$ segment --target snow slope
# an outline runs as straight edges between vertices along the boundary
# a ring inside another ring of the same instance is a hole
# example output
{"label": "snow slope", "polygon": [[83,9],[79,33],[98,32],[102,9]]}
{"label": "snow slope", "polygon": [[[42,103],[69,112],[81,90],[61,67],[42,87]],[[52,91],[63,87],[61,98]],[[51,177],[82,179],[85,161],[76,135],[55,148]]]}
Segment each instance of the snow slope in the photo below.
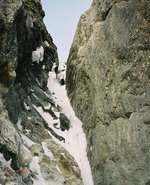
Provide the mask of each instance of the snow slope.
{"label": "snow slope", "polygon": [[56,104],[57,104],[62,108],[62,112],[67,116],[71,123],[71,126],[69,130],[61,131],[60,129],[56,129],[53,127],[53,123],[55,123],[59,121],[60,120],[53,120],[53,119],[49,114],[45,113],[39,108],[37,108],[38,111],[48,123],[51,128],[59,135],[65,138],[65,142],[59,140],[52,136],[52,137],[56,143],[60,144],[62,146],[74,157],[80,168],[83,181],[84,185],[93,185],[93,181],[91,173],[91,170],[87,156],[86,149],[86,138],[82,128],[82,124],[80,120],[76,117],[66,93],[65,86],[61,86],[56,78],[56,76],[54,72],[50,72],[49,74],[48,87],[53,94]]}

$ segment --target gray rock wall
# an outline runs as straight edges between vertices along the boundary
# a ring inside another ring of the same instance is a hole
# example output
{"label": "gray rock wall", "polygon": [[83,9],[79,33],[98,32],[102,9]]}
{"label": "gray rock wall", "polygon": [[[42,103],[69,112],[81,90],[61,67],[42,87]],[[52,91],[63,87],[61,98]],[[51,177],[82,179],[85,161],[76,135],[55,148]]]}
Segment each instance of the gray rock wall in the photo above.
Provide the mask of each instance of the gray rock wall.
{"label": "gray rock wall", "polygon": [[[36,111],[35,107],[41,107],[43,111],[44,111],[51,115],[54,119],[59,119],[51,109],[59,111],[59,106],[57,106],[52,98],[51,93],[47,87],[48,74],[54,62],[58,65],[57,47],[54,45],[53,40],[47,31],[43,21],[44,13],[40,0],[2,0],[0,3],[0,184],[5,185],[13,184],[18,185],[31,185],[35,179],[37,180],[45,179],[45,183],[50,184],[74,184],[83,185],[79,168],[73,157],[58,145],[56,145],[52,139],[51,134],[60,140],[65,139],[57,134],[48,125],[48,124],[40,114]],[[32,52],[37,50],[37,48],[44,48],[44,57],[42,57],[42,53],[35,55],[42,61],[34,61],[32,57]],[[48,151],[52,153],[50,157],[45,153],[43,143]],[[36,164],[37,158],[39,159],[39,163]],[[40,170],[38,172],[38,166]]]}
{"label": "gray rock wall", "polygon": [[95,185],[148,185],[150,182],[150,137],[149,133],[150,127],[150,10],[150,1],[146,0],[128,0],[124,1],[120,0],[94,0],[90,9],[81,16],[71,48],[67,64],[67,91],[74,109],[78,117],[82,120],[84,129],[88,140],[88,155],[91,164]]}

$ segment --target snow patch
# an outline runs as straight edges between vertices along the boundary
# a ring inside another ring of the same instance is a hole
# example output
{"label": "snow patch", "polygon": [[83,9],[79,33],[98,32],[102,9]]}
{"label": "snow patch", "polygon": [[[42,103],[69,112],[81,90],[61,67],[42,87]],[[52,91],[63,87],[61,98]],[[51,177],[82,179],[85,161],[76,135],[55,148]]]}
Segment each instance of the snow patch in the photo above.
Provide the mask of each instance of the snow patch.
{"label": "snow patch", "polygon": [[39,162],[39,157],[38,156],[34,156],[33,158],[32,156],[32,162],[30,164],[30,170],[36,173],[37,175],[37,179],[33,179],[32,177],[33,183],[33,185],[47,185],[47,184],[42,176],[40,169]]}
{"label": "snow patch", "polygon": [[37,100],[38,98],[33,92],[32,94]]}
{"label": "snow patch", "polygon": [[53,129],[54,129],[53,124],[54,123],[58,122],[56,121],[58,120],[54,120],[52,116],[47,112],[44,112],[42,108],[43,107],[36,107],[34,104],[33,106],[43,118],[48,124],[49,127]]}
{"label": "snow patch", "polygon": [[48,43],[49,42],[45,40],[44,42],[47,47],[49,47],[51,45]]}
{"label": "snow patch", "polygon": [[43,46],[39,46],[41,47],[37,47],[35,51],[32,51],[32,62],[35,62],[40,63],[38,62],[43,61],[44,51],[44,50]]}
{"label": "snow patch", "polygon": [[[26,110],[30,110],[30,108],[24,101],[24,105],[26,109]],[[28,99],[29,99],[29,98],[28,97]]]}
{"label": "snow patch", "polygon": [[31,120],[32,118],[28,116],[28,119]]}
{"label": "snow patch", "polygon": [[30,147],[34,144],[36,144],[26,136],[22,134],[21,135],[21,136],[25,144],[29,147]]}
{"label": "snow patch", "polygon": [[2,153],[0,153],[0,163],[1,161],[3,165],[8,167],[11,168],[10,163],[11,165],[11,160],[13,159],[11,159],[8,161],[6,161]]}
{"label": "snow patch", "polygon": [[21,118],[18,118],[17,125],[17,126],[20,131],[22,131],[22,127],[23,128],[21,124]]}
{"label": "snow patch", "polygon": [[62,173],[58,165],[56,165],[56,169],[58,170],[61,175]]}
{"label": "snow patch", "polygon": [[42,146],[45,154],[46,155],[51,158],[52,157],[54,157],[52,153],[47,147],[45,142],[42,142]]}

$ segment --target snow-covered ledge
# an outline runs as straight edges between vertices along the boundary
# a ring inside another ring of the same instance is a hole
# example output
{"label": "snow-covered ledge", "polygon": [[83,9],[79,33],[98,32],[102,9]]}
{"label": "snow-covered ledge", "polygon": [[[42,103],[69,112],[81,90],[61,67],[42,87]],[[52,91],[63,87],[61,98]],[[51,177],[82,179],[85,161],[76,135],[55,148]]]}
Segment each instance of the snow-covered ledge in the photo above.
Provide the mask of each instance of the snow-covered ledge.
{"label": "snow-covered ledge", "polygon": [[42,61],[43,61],[44,54],[44,50],[43,46],[39,46],[41,47],[37,47],[35,51],[32,51],[32,62],[37,62],[38,63]]}

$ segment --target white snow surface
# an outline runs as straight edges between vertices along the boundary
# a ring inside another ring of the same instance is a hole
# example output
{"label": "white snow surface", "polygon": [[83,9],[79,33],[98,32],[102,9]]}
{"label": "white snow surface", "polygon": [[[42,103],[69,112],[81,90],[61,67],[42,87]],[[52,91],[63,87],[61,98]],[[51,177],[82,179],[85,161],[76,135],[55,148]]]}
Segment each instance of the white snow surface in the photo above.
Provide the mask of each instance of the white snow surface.
{"label": "white snow surface", "polygon": [[39,46],[41,47],[37,47],[35,51],[32,51],[32,62],[35,62],[40,63],[38,62],[43,61],[44,54],[44,50],[43,46]]}
{"label": "white snow surface", "polygon": [[21,136],[23,140],[24,143],[29,147],[30,147],[35,144],[35,143],[26,136],[23,134],[21,134]]}
{"label": "white snow surface", "polygon": [[42,176],[40,169],[39,162],[39,157],[38,156],[34,156],[33,158],[32,156],[32,162],[30,163],[30,167],[31,171],[33,171],[37,173],[38,175],[37,174],[37,179],[32,179],[33,181],[33,185],[47,185],[46,181],[45,180]]}
{"label": "white snow surface", "polygon": [[51,92],[54,92],[53,98],[55,99],[56,104],[57,104],[62,107],[62,112],[67,116],[71,123],[71,126],[69,130],[62,131],[53,127],[53,124],[58,122],[58,126],[59,124],[59,119],[54,121],[50,114],[46,113],[40,108],[35,107],[36,109],[42,116],[47,122],[49,126],[50,127],[59,135],[65,138],[65,142],[61,141],[60,141],[53,136],[51,135],[54,141],[62,146],[74,157],[80,168],[83,181],[84,185],[93,185],[93,181],[91,171],[90,165],[87,157],[86,146],[87,144],[85,135],[82,128],[82,124],[80,120],[76,117],[74,111],[71,106],[70,103],[69,99],[66,92],[65,85],[61,86],[56,78],[56,76],[55,72],[49,72],[48,88],[49,88]]}

